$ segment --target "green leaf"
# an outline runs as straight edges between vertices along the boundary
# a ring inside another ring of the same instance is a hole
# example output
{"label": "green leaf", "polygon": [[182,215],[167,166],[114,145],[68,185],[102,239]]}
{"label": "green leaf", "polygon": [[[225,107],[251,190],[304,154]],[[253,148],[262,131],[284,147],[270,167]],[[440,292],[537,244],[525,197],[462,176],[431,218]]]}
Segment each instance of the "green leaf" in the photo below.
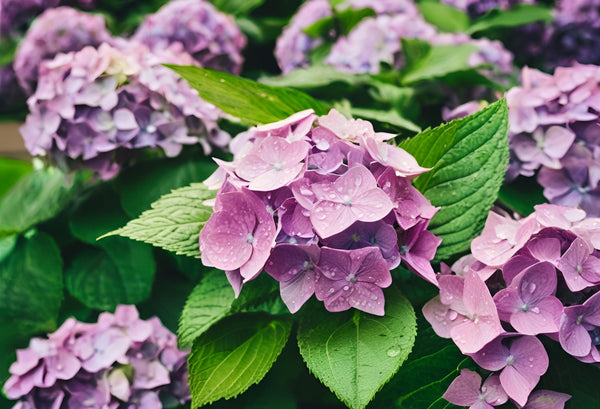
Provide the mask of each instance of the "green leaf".
{"label": "green leaf", "polygon": [[296,112],[313,108],[318,115],[326,114],[326,109],[322,104],[308,95],[293,89],[274,87],[263,84],[222,72],[198,67],[170,65],[166,65],[189,82],[192,87],[197,90],[202,98],[227,113],[249,124],[262,124],[274,122],[285,119]]}
{"label": "green leaf", "polygon": [[181,347],[190,345],[193,341],[209,329],[213,324],[226,317],[235,313],[253,310],[260,310],[262,302],[269,299],[274,295],[279,299],[279,287],[277,282],[268,277],[261,276],[255,280],[245,284],[239,298],[235,299],[233,290],[222,270],[210,269],[194,289],[188,298],[180,318],[178,332],[178,341]]}
{"label": "green leaf", "polygon": [[301,355],[312,373],[327,386],[347,405],[352,409],[363,408],[372,400],[375,394],[398,370],[411,351],[416,335],[416,317],[411,305],[395,288],[390,288],[386,293],[386,314],[382,317],[375,316],[355,310],[353,314],[346,314],[323,312],[317,316],[313,314],[305,316],[302,320],[298,332],[298,343]]}
{"label": "green leaf", "polygon": [[250,13],[250,12],[263,4],[266,0],[211,0],[211,3],[213,3],[217,9],[224,13],[230,14],[236,16]]}
{"label": "green leaf", "polygon": [[449,5],[434,1],[422,1],[416,5],[426,21],[431,24],[437,27],[442,31],[447,32],[463,32],[469,28],[470,22],[469,17],[463,12]]}
{"label": "green leaf", "polygon": [[101,310],[112,310],[119,304],[135,304],[143,301],[150,295],[156,267],[151,247],[142,243],[138,243],[119,237],[109,237],[99,243],[101,248],[86,248],[78,253],[65,273],[65,283],[68,290],[73,296],[89,308]]}
{"label": "green leaf", "polygon": [[327,37],[332,30],[341,35],[347,36],[353,28],[365,18],[376,16],[376,13],[370,8],[355,9],[351,8],[347,8],[340,11],[334,11],[334,15],[323,18],[310,25],[301,31],[313,37]]}
{"label": "green leaf", "polygon": [[53,240],[48,236],[39,232],[28,238],[20,237],[13,251],[0,262],[0,352],[0,386],[8,376],[8,368],[15,359],[15,349],[26,346],[28,341],[31,336],[52,331],[56,329],[58,315],[63,296],[63,284],[62,261],[59,249]]}
{"label": "green leaf", "polygon": [[116,181],[116,186],[119,193],[122,207],[130,217],[137,217],[144,211],[150,208],[151,204],[172,190],[189,185],[195,182],[202,182],[212,174],[217,168],[216,163],[209,158],[204,157],[191,159],[187,158],[164,159],[145,162],[123,172]]}
{"label": "green leaf", "polygon": [[238,315],[223,320],[202,335],[195,341],[188,359],[189,369],[189,379],[192,396],[192,409],[224,398],[227,399],[235,397],[263,378],[271,367],[285,345],[290,333],[292,320],[288,318],[277,318],[260,315]]}
{"label": "green leaf", "polygon": [[446,45],[433,45],[428,49],[423,46],[424,41],[416,39],[402,39],[402,46],[403,50],[410,50],[406,55],[407,62],[405,67],[401,71],[401,83],[404,85],[412,84],[420,81],[441,78],[447,75],[470,68],[468,60],[472,53],[478,50],[478,47],[472,44]]}
{"label": "green leaf", "polygon": [[414,132],[419,132],[422,130],[419,126],[407,119],[402,117],[396,110],[380,110],[356,107],[352,107],[351,112],[353,116],[376,121],[387,124]]}
{"label": "green leaf", "polygon": [[32,170],[32,165],[29,163],[17,160],[4,158],[0,158],[0,198],[13,187],[19,179]]}
{"label": "green leaf", "polygon": [[129,219],[120,205],[119,198],[112,189],[110,184],[102,184],[92,195],[75,210],[69,219],[69,225],[71,233],[80,240],[87,243],[95,245],[98,237],[99,237],[126,224]]}
{"label": "green leaf", "polygon": [[529,4],[518,4],[509,10],[503,11],[493,11],[483,16],[474,22],[465,32],[469,34],[481,33],[493,29],[519,26],[529,24],[538,21],[549,22],[553,20],[552,9],[546,6]]}
{"label": "green leaf", "polygon": [[109,235],[118,235],[151,244],[177,254],[195,257],[200,257],[198,238],[200,231],[212,213],[212,208],[202,203],[206,200],[216,197],[216,190],[208,190],[204,184],[197,183],[190,186],[177,189],[162,197],[151,205],[152,209],[145,211],[136,219],[131,220],[123,227],[108,234]]}
{"label": "green leaf", "polygon": [[29,335],[36,332],[53,330],[56,325],[56,321],[63,296],[63,284],[62,261],[58,247],[49,236],[38,232],[28,239],[21,237],[12,253],[0,263],[0,318],[13,321],[12,331]]}
{"label": "green leaf", "polygon": [[382,390],[373,404],[373,409],[430,409],[455,408],[455,406],[444,400],[442,396],[451,382],[459,374],[460,369],[471,364],[470,359],[464,356],[450,340],[441,338],[435,334],[431,327],[421,316],[418,323],[419,329],[414,349],[408,359],[393,378]]}
{"label": "green leaf", "polygon": [[472,115],[425,131],[414,137],[403,142],[400,146],[413,155],[421,166],[434,169],[414,179],[414,184],[431,202],[435,206],[441,207],[430,223],[429,230],[443,240],[437,251],[436,258],[441,260],[469,249],[471,240],[481,232],[489,211],[497,197],[508,163],[508,117],[506,101],[503,99]]}
{"label": "green leaf", "polygon": [[4,260],[11,252],[16,244],[18,236],[8,236],[6,237],[0,238],[0,262]]}
{"label": "green leaf", "polygon": [[69,178],[60,171],[54,168],[49,168],[32,172],[24,176],[14,185],[10,191],[0,198],[0,237],[21,233],[41,222],[53,217],[61,211],[76,192],[78,184],[76,179]]}
{"label": "green leaf", "polygon": [[352,74],[341,72],[334,67],[329,65],[312,65],[308,67],[296,69],[287,74],[274,77],[262,77],[259,82],[269,85],[281,87],[291,87],[301,89],[309,89],[323,87],[327,86],[333,83],[339,82],[346,83],[350,85],[359,85],[371,82],[371,76],[364,74]]}

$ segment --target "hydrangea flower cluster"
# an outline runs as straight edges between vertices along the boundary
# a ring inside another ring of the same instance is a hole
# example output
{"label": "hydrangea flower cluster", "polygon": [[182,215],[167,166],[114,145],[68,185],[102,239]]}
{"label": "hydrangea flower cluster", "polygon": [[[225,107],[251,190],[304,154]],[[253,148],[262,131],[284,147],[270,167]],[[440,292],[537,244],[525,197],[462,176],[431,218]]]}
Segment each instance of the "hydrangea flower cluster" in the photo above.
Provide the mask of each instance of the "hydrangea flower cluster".
{"label": "hydrangea flower cluster", "polygon": [[219,161],[220,169],[206,182],[209,187],[220,188],[214,204],[214,212],[200,233],[199,243],[203,264],[224,270],[237,296],[243,284],[255,278],[263,269],[280,283],[281,297],[293,314],[314,294],[331,311],[343,311],[352,307],[377,315],[384,315],[384,296],[382,290],[392,282],[390,271],[403,261],[414,273],[437,285],[430,263],[441,240],[425,229],[437,210],[412,185],[410,179],[428,170],[419,166],[414,158],[401,148],[385,143],[394,135],[375,132],[368,121],[347,119],[334,109],[325,116],[317,117],[311,109],[295,114],[280,122],[256,127],[236,137],[230,144],[235,158],[231,163]]}
{"label": "hydrangea flower cluster", "polygon": [[154,14],[147,16],[135,33],[133,39],[145,44],[154,52],[159,52],[177,43],[203,67],[239,74],[242,68],[243,58],[241,53],[246,44],[246,39],[231,16],[221,13],[211,4],[207,1],[189,0],[176,0],[168,3]]}
{"label": "hydrangea flower cluster", "polygon": [[[472,241],[471,254],[460,260],[449,269],[445,267],[438,277],[440,294],[423,307],[424,316],[439,336],[452,339],[462,352],[472,357],[479,366],[494,373],[485,383],[494,385],[483,398],[491,406],[501,404],[509,398],[521,407],[538,407],[529,403],[537,397],[531,393],[548,367],[548,356],[538,336],[544,335],[558,342],[566,352],[585,363],[600,363],[600,357],[600,244],[600,218],[588,218],[583,210],[549,204],[537,205],[533,214],[521,220],[514,220],[507,215],[491,212],[481,235]],[[472,394],[479,390],[481,379],[469,374],[462,376],[462,387],[451,386],[447,393],[449,401],[457,403],[458,390],[469,388]]]}
{"label": "hydrangea flower cluster", "polygon": [[548,65],[552,67],[559,66],[568,66],[576,62],[584,64],[600,64],[600,57],[598,53],[600,46],[600,0],[562,0],[557,3],[555,17],[552,24],[547,33],[547,44],[545,58]]}
{"label": "hydrangea flower cluster", "polygon": [[535,4],[536,0],[442,0],[442,3],[450,5],[468,14],[472,18],[477,18],[482,16],[491,10],[495,8],[502,10],[506,10],[518,4]]}
{"label": "hydrangea flower cluster", "polygon": [[18,47],[13,65],[20,85],[29,96],[35,91],[38,78],[38,70],[42,61],[53,59],[57,54],[81,50],[85,46],[97,47],[104,42],[112,43],[112,38],[105,25],[105,21],[102,16],[81,12],[69,7],[50,8],[37,18],[30,28]]}
{"label": "hydrangea flower cluster", "polygon": [[39,82],[36,92],[27,100],[30,112],[21,130],[27,148],[33,156],[49,156],[57,163],[74,160],[95,171],[104,179],[112,178],[122,165],[132,160],[135,150],[159,147],[170,157],[178,155],[183,145],[201,143],[207,153],[212,145],[225,146],[230,136],[215,125],[221,111],[199,98],[197,92],[170,70],[160,65],[163,61],[189,65],[193,59],[185,53],[156,56],[141,44],[123,42],[120,49],[104,43],[97,48],[87,47],[76,53],[60,54],[53,60],[41,64]]}
{"label": "hydrangea flower cluster", "polygon": [[72,318],[67,319],[61,327],[46,338],[32,338],[28,348],[17,351],[17,360],[10,368],[11,377],[5,382],[4,391],[9,399],[20,399],[13,409],[30,409],[53,408],[78,409],[93,408],[162,409],[163,402],[183,404],[191,398],[187,380],[187,351],[178,350],[176,336],[163,326],[157,317],[141,320],[135,307],[122,305],[117,307],[114,314],[103,312],[95,324],[79,322]]}
{"label": "hydrangea flower cluster", "polygon": [[526,176],[533,176],[538,169],[537,180],[544,188],[544,194],[551,203],[582,208],[591,216],[600,216],[600,67],[591,65],[576,65],[572,67],[558,67],[552,76],[526,67],[521,72],[521,86],[510,89],[506,95],[509,108],[509,122],[511,158],[507,179],[511,180],[520,174]]}
{"label": "hydrangea flower cluster", "polygon": [[[419,38],[438,45],[461,44],[469,43],[475,45],[478,49],[471,58],[470,63],[473,67],[487,62],[496,68],[500,76],[512,72],[512,54],[504,48],[500,42],[485,39],[475,40],[464,34],[440,34],[435,27],[425,22],[413,2],[379,2],[362,0],[364,1],[346,1],[337,7],[344,8],[350,7],[356,9],[371,7],[379,15],[365,18],[346,36],[341,36],[336,40],[324,61],[340,70],[353,73],[379,73],[381,62],[389,64],[397,69],[402,67],[405,63],[401,48],[400,38]],[[328,39],[312,37],[302,31],[312,24],[324,18],[332,15],[331,4],[326,0],[310,0],[302,6],[277,41],[275,53],[278,63],[283,72],[287,73],[297,68],[308,66],[310,62],[309,53]]]}

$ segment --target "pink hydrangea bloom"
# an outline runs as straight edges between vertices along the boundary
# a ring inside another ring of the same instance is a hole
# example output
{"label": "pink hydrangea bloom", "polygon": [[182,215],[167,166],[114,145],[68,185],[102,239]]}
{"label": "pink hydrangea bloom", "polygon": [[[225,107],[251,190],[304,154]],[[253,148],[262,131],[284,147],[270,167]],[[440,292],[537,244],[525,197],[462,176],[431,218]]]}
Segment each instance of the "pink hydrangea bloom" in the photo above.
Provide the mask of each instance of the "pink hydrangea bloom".
{"label": "pink hydrangea bloom", "polygon": [[503,389],[498,376],[494,375],[488,377],[482,384],[482,379],[480,375],[468,369],[462,369],[459,376],[452,382],[442,397],[455,405],[467,406],[471,409],[489,409],[504,404],[508,399],[508,397]]}

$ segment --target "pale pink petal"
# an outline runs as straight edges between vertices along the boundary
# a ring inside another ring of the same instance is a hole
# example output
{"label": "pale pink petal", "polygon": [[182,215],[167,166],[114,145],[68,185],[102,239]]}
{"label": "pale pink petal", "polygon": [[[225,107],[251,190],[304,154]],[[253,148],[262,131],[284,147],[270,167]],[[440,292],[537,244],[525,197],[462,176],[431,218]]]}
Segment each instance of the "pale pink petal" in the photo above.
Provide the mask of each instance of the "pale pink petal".
{"label": "pale pink petal", "polygon": [[286,305],[291,313],[297,312],[301,307],[315,292],[315,284],[317,277],[315,270],[307,270],[300,274],[296,274],[290,281],[280,281],[280,293],[283,301]]}
{"label": "pale pink petal", "polygon": [[498,406],[503,404],[508,401],[508,397],[502,386],[498,375],[492,375],[487,378],[482,385],[481,390],[485,395],[485,401],[490,404],[494,406]]}
{"label": "pale pink petal", "polygon": [[327,238],[344,230],[353,224],[357,220],[356,216],[350,207],[340,203],[325,201],[321,201],[316,203],[310,215],[310,219],[314,229],[321,238]]}
{"label": "pale pink petal", "polygon": [[465,369],[462,369],[459,376],[454,379],[442,397],[454,405],[463,406],[470,406],[476,403],[479,399],[480,390],[482,378],[479,374],[473,371]]}
{"label": "pale pink petal", "polygon": [[537,383],[538,379],[532,384],[533,379],[527,379],[512,366],[508,366],[500,373],[500,380],[503,387],[508,396],[521,406],[525,406],[529,395]]}
{"label": "pale pink petal", "polygon": [[437,335],[443,338],[451,338],[451,329],[455,326],[467,320],[464,316],[460,315],[455,311],[449,308],[448,305],[442,304],[438,296],[426,303],[423,307],[422,312],[426,319],[430,324]]}

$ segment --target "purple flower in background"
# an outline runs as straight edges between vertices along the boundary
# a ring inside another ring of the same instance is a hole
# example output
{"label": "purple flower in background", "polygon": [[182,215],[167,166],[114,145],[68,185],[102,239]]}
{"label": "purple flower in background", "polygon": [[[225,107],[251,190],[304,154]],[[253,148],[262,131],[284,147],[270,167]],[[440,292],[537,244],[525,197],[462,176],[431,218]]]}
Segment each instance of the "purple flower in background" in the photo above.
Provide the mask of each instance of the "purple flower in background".
{"label": "purple flower in background", "polygon": [[482,384],[482,379],[480,375],[468,369],[461,369],[460,375],[454,379],[442,397],[454,405],[467,406],[471,409],[489,409],[503,404],[509,399],[501,386],[498,375],[489,376]]}
{"label": "purple flower in background", "polygon": [[442,3],[450,5],[468,14],[472,18],[477,18],[482,16],[491,10],[495,8],[506,10],[518,4],[528,3],[530,4],[535,3],[535,0],[442,0]]}
{"label": "purple flower in background", "polygon": [[391,285],[391,276],[387,264],[378,250],[370,247],[352,250],[340,250],[323,247],[321,251],[321,257],[318,267],[322,274],[316,285],[315,292],[316,298],[324,302],[326,308],[330,311],[343,311],[352,307],[372,314],[384,316],[384,298],[382,289]]}
{"label": "purple flower in background", "polygon": [[564,409],[565,404],[571,397],[570,395],[553,391],[547,390],[537,390],[532,392],[527,403],[524,407],[524,409]]}
{"label": "purple flower in background", "polygon": [[501,385],[508,396],[521,406],[526,404],[529,395],[538,382],[541,376],[547,371],[549,362],[548,356],[541,342],[534,336],[522,336],[514,338],[499,337],[472,356],[476,363],[483,368],[492,371],[501,371],[499,376]]}
{"label": "purple flower in background", "polygon": [[562,273],[566,283],[571,291],[576,292],[595,285],[600,284],[600,259],[591,253],[595,250],[590,247],[586,241],[581,238],[576,238],[560,259],[557,266]]}
{"label": "purple flower in background", "polygon": [[528,268],[514,278],[511,283],[509,288],[499,291],[494,297],[499,315],[503,321],[508,321],[519,332],[526,335],[536,335],[540,333],[558,333],[558,326],[563,307],[562,303],[554,296],[557,285],[557,278],[554,266],[547,262],[541,262]]}
{"label": "purple flower in background", "polygon": [[38,70],[42,61],[53,59],[57,54],[78,51],[87,46],[97,47],[104,42],[111,42],[112,38],[106,28],[104,18],[100,15],[93,15],[81,12],[68,7],[61,7],[47,10],[34,22],[24,38],[20,43],[15,55],[14,67],[19,83],[28,95],[33,94],[38,80]]}
{"label": "purple flower in background", "polygon": [[585,357],[594,351],[598,353],[596,345],[600,345],[600,337],[597,333],[597,330],[600,326],[600,293],[596,293],[581,305],[577,305],[565,307],[564,312],[561,318],[559,336],[560,343],[564,350],[575,357]]}
{"label": "purple flower in background", "polygon": [[187,377],[186,351],[180,351],[177,347],[177,338],[154,317],[146,321],[140,319],[135,306],[117,306],[115,313],[101,313],[96,324],[82,323],[70,318],[60,328],[45,339],[33,338],[28,348],[17,351],[17,360],[10,368],[11,376],[3,387],[9,399],[21,399],[14,407],[24,409],[45,408],[58,409],[64,407],[71,409],[94,408],[117,408],[123,406],[129,408],[162,408],[162,404],[158,398],[159,393],[167,399],[183,404],[190,399],[189,386],[180,382]]}
{"label": "purple flower in background", "polygon": [[[251,280],[264,269],[280,283],[281,297],[291,312],[296,312],[314,293],[330,312],[355,308],[378,315],[384,314],[384,297],[381,289],[391,284],[391,270],[404,261],[412,271],[437,284],[430,264],[441,241],[425,229],[437,210],[423,195],[412,186],[409,178],[426,171],[407,152],[382,145],[393,135],[375,132],[371,123],[363,120],[348,119],[333,109],[327,115],[317,117],[312,110],[306,110],[274,123],[254,127],[233,139],[231,145],[234,156],[232,162],[217,161],[219,168],[207,181],[211,188],[220,189],[214,205],[215,211],[200,234],[200,249],[204,264],[223,269],[237,296],[244,282]],[[399,249],[399,238],[404,249],[402,254]]]}
{"label": "purple flower in background", "polygon": [[207,1],[197,0],[179,0],[169,2],[154,14],[147,16],[135,33],[133,39],[147,45],[153,52],[158,53],[172,46],[181,47],[183,51],[191,55],[200,66],[238,74],[241,72],[243,58],[241,53],[246,44],[246,40],[232,17],[220,12],[211,4]]}

